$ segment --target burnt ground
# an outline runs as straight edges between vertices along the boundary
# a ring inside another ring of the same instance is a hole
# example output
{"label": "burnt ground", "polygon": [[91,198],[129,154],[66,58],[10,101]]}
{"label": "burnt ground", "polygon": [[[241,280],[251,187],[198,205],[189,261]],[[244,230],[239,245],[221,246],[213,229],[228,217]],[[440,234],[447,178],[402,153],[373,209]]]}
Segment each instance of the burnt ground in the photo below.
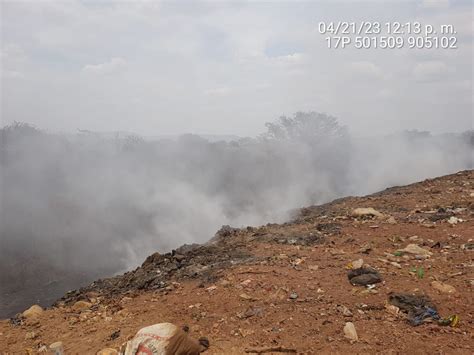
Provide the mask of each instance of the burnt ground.
{"label": "burnt ground", "polygon": [[[278,347],[293,349],[298,353],[473,353],[474,310],[472,293],[474,285],[474,171],[465,171],[401,187],[394,187],[369,196],[344,198],[324,205],[304,208],[296,219],[287,223],[237,229],[224,226],[208,244],[184,246],[168,254],[153,254],[138,268],[123,275],[97,281],[86,287],[69,293],[36,318],[25,319],[21,317],[0,321],[0,350],[7,354],[34,353],[43,345],[62,340],[67,354],[93,354],[105,347],[117,348],[143,326],[168,321],[181,325],[188,324],[193,335],[208,337],[211,345],[208,354],[240,354],[255,348]],[[397,313],[386,304],[392,292],[409,292],[429,297],[442,316],[457,314],[461,318],[457,327],[441,326],[433,321],[415,327],[409,324],[403,312]],[[378,271],[383,280],[372,289],[351,285],[347,276],[351,263],[359,259]],[[359,207],[371,207],[382,213],[381,217],[352,217],[352,211]],[[398,252],[409,244],[415,244],[431,253],[428,257]],[[353,342],[344,336],[343,328],[347,321],[355,325],[359,339]],[[433,281],[454,287],[455,291],[443,292],[433,286]],[[82,307],[72,306],[80,300],[88,302]]]}

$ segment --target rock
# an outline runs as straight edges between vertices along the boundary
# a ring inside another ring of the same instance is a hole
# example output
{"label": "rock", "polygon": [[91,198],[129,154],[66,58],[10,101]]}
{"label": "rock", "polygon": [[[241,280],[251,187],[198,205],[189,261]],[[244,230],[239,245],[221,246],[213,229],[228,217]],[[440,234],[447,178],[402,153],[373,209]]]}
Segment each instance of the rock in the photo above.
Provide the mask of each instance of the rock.
{"label": "rock", "polygon": [[298,298],[298,294],[295,292],[294,292],[290,294],[289,297],[291,299],[296,299]]}
{"label": "rock", "polygon": [[73,310],[77,312],[81,312],[90,308],[92,305],[91,303],[84,301],[76,301],[72,307]]}
{"label": "rock", "polygon": [[357,269],[362,267],[364,263],[363,259],[359,259],[354,261],[351,263],[353,269]]}
{"label": "rock", "polygon": [[337,307],[338,311],[342,313],[344,316],[348,317],[352,317],[353,315],[349,308],[345,307],[347,306],[341,305]]}
{"label": "rock", "polygon": [[358,341],[358,337],[354,324],[351,322],[346,322],[346,323],[343,329],[344,331],[345,337],[353,341]]}
{"label": "rock", "polygon": [[453,216],[452,216],[448,219],[448,223],[452,225],[455,225],[460,222],[463,222],[463,220]]}
{"label": "rock", "polygon": [[377,270],[369,267],[364,267],[350,270],[347,275],[349,280],[351,284],[355,285],[364,286],[373,284],[378,283],[382,281],[381,277]]}
{"label": "rock", "polygon": [[61,341],[57,341],[59,342],[52,343],[49,347],[51,351],[54,355],[64,355],[64,351],[63,344]]}
{"label": "rock", "polygon": [[422,248],[416,244],[409,244],[403,249],[398,250],[399,252],[406,253],[428,257],[432,255],[432,253],[426,249]]}
{"label": "rock", "polygon": [[245,293],[242,293],[238,296],[241,298],[245,300],[256,300],[255,298]]}
{"label": "rock", "polygon": [[397,223],[396,219],[392,216],[391,216],[385,221],[389,224],[397,224]]}
{"label": "rock", "polygon": [[33,305],[22,313],[23,317],[27,318],[33,318],[37,317],[43,313],[43,308],[38,305]]}
{"label": "rock", "polygon": [[117,355],[119,354],[117,350],[110,348],[106,348],[99,351],[98,351],[96,355]]}
{"label": "rock", "polygon": [[207,288],[206,287],[206,291],[211,292],[216,290],[217,288],[217,286],[213,285],[211,286]]}
{"label": "rock", "polygon": [[449,293],[447,294],[455,293],[456,291],[456,290],[453,286],[437,281],[433,281],[431,284],[432,287],[439,291],[443,293]]}
{"label": "rock", "polygon": [[174,257],[177,262],[181,262],[185,260],[186,258],[186,256],[179,254],[175,254]]}
{"label": "rock", "polygon": [[317,265],[309,265],[308,268],[310,270],[315,271],[319,269],[319,266]]}
{"label": "rock", "polygon": [[383,217],[383,214],[373,208],[369,207],[370,208],[357,208],[352,211],[352,216],[357,218],[358,217],[379,217],[377,218]]}
{"label": "rock", "polygon": [[403,267],[398,263],[396,262],[390,262],[390,265],[394,266],[400,269]]}

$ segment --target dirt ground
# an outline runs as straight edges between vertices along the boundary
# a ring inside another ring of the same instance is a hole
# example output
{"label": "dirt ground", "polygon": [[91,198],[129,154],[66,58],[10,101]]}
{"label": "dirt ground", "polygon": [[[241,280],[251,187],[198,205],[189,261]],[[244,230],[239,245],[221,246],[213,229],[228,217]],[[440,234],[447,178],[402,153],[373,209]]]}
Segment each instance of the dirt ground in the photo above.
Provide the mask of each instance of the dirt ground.
{"label": "dirt ground", "polygon": [[[53,307],[34,317],[0,321],[0,353],[7,354],[37,353],[42,346],[62,340],[67,354],[94,354],[105,347],[118,348],[144,326],[162,322],[188,325],[194,337],[206,336],[210,342],[209,354],[241,354],[262,348],[281,347],[302,354],[326,353],[443,354],[474,354],[474,309],[473,305],[474,267],[474,171],[466,171],[402,187],[396,187],[368,196],[343,198],[326,205],[304,208],[297,219],[289,223],[242,229],[224,228],[206,246],[189,246],[170,254],[150,256],[142,267],[123,276],[99,281],[84,289],[68,294]],[[442,317],[458,314],[460,321],[456,327],[439,325],[435,322],[428,322],[415,327],[409,324],[404,313],[387,306],[387,298],[392,291],[429,295]],[[351,285],[346,274],[352,262],[359,259],[378,270],[383,280],[372,288]],[[358,207],[372,207],[384,215],[379,217],[354,217],[351,212]],[[398,252],[409,244],[415,244],[431,253],[430,257]],[[346,322],[354,323],[359,338],[356,342],[345,337],[343,329]],[[441,291],[433,285],[434,280],[455,288]]]}

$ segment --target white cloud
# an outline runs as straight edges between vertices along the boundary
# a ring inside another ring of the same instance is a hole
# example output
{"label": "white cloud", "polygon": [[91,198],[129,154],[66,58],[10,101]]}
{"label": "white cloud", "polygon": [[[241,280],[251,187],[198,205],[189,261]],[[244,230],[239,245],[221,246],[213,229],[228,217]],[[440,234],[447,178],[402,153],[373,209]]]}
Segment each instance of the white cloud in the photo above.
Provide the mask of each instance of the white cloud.
{"label": "white cloud", "polygon": [[105,75],[115,73],[125,67],[126,61],[122,58],[115,57],[106,62],[99,64],[90,64],[83,67],[82,72],[86,74]]}
{"label": "white cloud", "polygon": [[19,79],[24,78],[24,73],[18,71],[12,70],[1,70],[2,77],[7,78],[15,79]]}
{"label": "white cloud", "polygon": [[[330,50],[317,29],[317,22],[355,17],[357,21],[367,20],[366,9],[351,1],[336,6],[330,2],[304,2],[294,6],[286,2],[259,3],[247,2],[236,4],[197,1],[186,5],[167,2],[85,2],[78,0],[45,2],[2,2],[2,69],[10,77],[23,76],[29,80],[6,79],[2,96],[7,121],[27,121],[50,130],[76,129],[75,118],[92,130],[114,129],[141,133],[160,132],[172,134],[191,131],[228,132],[244,135],[258,134],[270,119],[300,110],[318,110],[336,115],[353,129],[379,124],[381,132],[400,128],[399,116],[410,118],[422,111],[428,117],[426,129],[451,129],[444,119],[446,112],[425,104],[438,92],[430,92],[430,84],[421,90],[412,80],[447,80],[439,96],[439,105],[455,100],[466,102],[472,99],[472,15],[465,7],[455,6],[440,10],[418,6],[412,2],[400,2],[391,6],[375,3],[371,4],[371,16],[379,21],[398,19],[433,24],[437,29],[442,24],[453,24],[458,34],[459,49],[455,50],[356,50],[351,48]],[[467,117],[472,111],[471,105],[457,106],[458,117]],[[73,114],[57,105],[58,99],[77,109]],[[426,64],[427,61],[441,61],[446,65]],[[452,86],[461,80],[467,84]],[[392,104],[394,110],[387,110],[387,104]],[[100,77],[112,80],[91,80]]]}
{"label": "white cloud", "polygon": [[384,76],[383,72],[380,68],[380,67],[373,63],[368,61],[359,61],[357,62],[353,62],[350,64],[351,70],[352,73],[358,76],[363,77],[367,79],[382,79]]}
{"label": "white cloud", "polygon": [[434,81],[439,80],[444,78],[446,73],[448,73],[449,69],[445,62],[439,61],[427,61],[416,64],[413,70],[413,74],[416,81]]}
{"label": "white cloud", "polygon": [[434,8],[439,9],[448,8],[449,6],[449,0],[423,0],[421,3],[421,7],[424,8]]}
{"label": "white cloud", "polygon": [[208,96],[213,96],[222,97],[227,96],[231,93],[231,89],[228,87],[217,87],[219,88],[214,88],[206,90],[204,93]]}

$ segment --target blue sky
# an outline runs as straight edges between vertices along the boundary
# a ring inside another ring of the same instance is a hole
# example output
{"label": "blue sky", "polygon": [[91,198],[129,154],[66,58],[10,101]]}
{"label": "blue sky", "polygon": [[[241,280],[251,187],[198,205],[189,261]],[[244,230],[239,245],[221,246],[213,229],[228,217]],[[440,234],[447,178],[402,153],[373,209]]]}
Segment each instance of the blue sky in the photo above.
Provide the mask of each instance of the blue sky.
{"label": "blue sky", "polygon": [[[99,131],[130,131],[146,135],[193,133],[256,135],[264,130],[264,123],[300,110],[314,110],[335,115],[357,135],[387,133],[404,129],[419,129],[442,132],[472,129],[472,48],[473,28],[472,5],[471,1],[423,1],[363,2],[358,1],[276,2],[160,2],[58,1],[1,1],[1,112],[3,124],[21,120],[51,131],[74,131],[78,128]],[[377,49],[328,49],[322,35],[317,32],[318,21],[418,21],[431,25],[452,24],[458,33],[458,50]]]}

